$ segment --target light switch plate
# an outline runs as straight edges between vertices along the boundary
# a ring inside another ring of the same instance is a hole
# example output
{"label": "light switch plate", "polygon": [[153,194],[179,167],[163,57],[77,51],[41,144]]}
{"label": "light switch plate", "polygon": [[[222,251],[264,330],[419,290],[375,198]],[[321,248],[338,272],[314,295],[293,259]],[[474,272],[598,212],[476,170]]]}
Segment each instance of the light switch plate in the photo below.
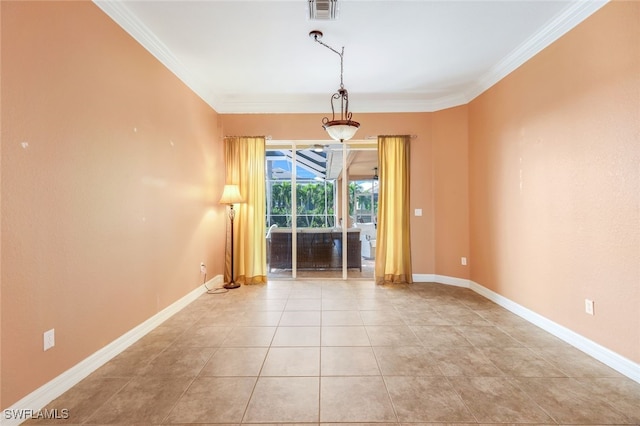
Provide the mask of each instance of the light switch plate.
{"label": "light switch plate", "polygon": [[421,216],[422,216],[422,209],[415,209],[415,215],[416,217]]}
{"label": "light switch plate", "polygon": [[585,312],[589,315],[594,315],[594,304],[593,300],[587,299],[585,299]]}

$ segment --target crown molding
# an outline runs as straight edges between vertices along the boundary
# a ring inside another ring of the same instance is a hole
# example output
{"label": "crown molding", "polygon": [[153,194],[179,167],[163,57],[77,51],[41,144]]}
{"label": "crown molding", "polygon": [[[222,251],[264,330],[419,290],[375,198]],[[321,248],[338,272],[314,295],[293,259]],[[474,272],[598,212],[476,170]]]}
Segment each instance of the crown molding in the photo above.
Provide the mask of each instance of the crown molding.
{"label": "crown molding", "polygon": [[574,1],[539,31],[527,40],[493,67],[472,85],[466,95],[467,102],[471,101],[550,45],[598,10],[610,1],[608,0],[585,0],[583,1]]}
{"label": "crown molding", "polygon": [[[251,114],[255,113],[268,114],[293,113],[312,113],[325,114],[330,113],[330,105],[327,101],[326,96],[301,98],[293,96],[277,96],[271,97],[237,97],[227,100],[223,98],[218,100],[216,111],[222,114]],[[422,99],[403,99],[391,96],[386,99],[367,99],[366,95],[356,95],[357,102],[351,102],[350,107],[354,115],[363,113],[432,112],[465,104],[468,102],[465,97],[458,94],[449,95],[436,98]]]}
{"label": "crown molding", "polygon": [[[572,2],[558,15],[540,30],[503,59],[477,80],[473,82],[463,91],[438,98],[424,99],[408,99],[368,100],[359,99],[356,112],[369,113],[402,112],[432,112],[466,104],[494,85],[606,4],[610,0],[577,0]],[[316,103],[297,99],[243,99],[237,98],[231,101],[216,98],[207,84],[197,77],[173,55],[169,48],[120,1],[110,0],[93,0],[94,3],[173,73],[195,93],[217,112],[223,114],[262,113],[322,113],[327,111]]]}
{"label": "crown molding", "polygon": [[94,4],[110,17],[113,21],[121,27],[148,51],[204,101],[215,110],[217,110],[215,106],[203,94],[211,92],[206,84],[198,78],[179,60],[175,56],[167,46],[145,25],[127,8],[123,2],[115,0],[92,0]]}

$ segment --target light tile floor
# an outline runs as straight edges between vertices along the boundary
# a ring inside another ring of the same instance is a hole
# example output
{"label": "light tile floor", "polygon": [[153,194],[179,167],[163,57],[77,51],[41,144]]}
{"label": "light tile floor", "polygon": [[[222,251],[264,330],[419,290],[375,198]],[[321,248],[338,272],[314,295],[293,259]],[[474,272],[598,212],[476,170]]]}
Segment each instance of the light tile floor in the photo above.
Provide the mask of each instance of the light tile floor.
{"label": "light tile floor", "polygon": [[48,409],[68,409],[71,418],[59,421],[68,424],[202,424],[281,423],[472,424],[640,424],[640,385],[473,292],[457,287],[422,283],[409,286],[382,287],[366,281],[272,281],[265,285],[245,286],[221,295],[205,294],[53,402]]}

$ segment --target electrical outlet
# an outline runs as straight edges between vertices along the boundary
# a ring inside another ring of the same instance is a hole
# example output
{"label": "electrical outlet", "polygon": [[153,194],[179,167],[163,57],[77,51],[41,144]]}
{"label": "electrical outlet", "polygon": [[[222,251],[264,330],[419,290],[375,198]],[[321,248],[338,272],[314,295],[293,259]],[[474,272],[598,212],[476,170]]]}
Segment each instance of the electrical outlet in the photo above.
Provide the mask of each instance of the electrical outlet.
{"label": "electrical outlet", "polygon": [[585,299],[585,312],[590,315],[594,315],[594,301],[589,299]]}
{"label": "electrical outlet", "polygon": [[200,266],[200,270],[201,274],[205,275],[207,271],[206,269],[206,265],[203,263],[201,263]]}
{"label": "electrical outlet", "polygon": [[461,257],[461,265],[466,266],[467,264],[467,258],[465,257]]}
{"label": "electrical outlet", "polygon": [[52,329],[45,332],[43,337],[44,343],[44,351],[46,351],[51,348],[55,346],[55,331],[56,330]]}

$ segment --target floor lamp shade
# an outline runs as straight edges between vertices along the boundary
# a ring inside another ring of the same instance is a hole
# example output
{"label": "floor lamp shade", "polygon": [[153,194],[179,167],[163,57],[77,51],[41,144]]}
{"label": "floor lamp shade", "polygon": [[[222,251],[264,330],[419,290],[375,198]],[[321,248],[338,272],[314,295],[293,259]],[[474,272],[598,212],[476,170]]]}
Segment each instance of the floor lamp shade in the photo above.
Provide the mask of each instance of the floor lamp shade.
{"label": "floor lamp shade", "polygon": [[220,204],[224,204],[231,205],[244,202],[244,200],[241,195],[238,185],[225,185],[222,196],[220,200]]}
{"label": "floor lamp shade", "polygon": [[240,193],[238,185],[225,185],[222,196],[219,203],[229,205],[229,215],[231,227],[231,254],[230,277],[230,281],[222,286],[227,289],[232,289],[237,288],[241,285],[234,281],[234,219],[235,215],[234,204],[242,203],[244,200]]}

